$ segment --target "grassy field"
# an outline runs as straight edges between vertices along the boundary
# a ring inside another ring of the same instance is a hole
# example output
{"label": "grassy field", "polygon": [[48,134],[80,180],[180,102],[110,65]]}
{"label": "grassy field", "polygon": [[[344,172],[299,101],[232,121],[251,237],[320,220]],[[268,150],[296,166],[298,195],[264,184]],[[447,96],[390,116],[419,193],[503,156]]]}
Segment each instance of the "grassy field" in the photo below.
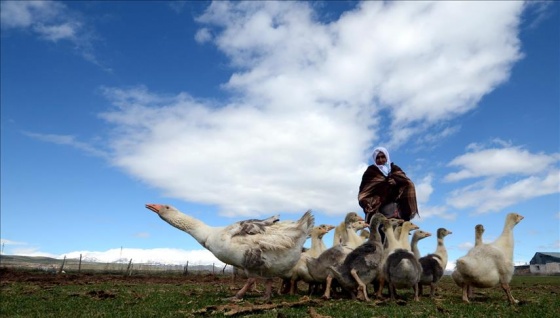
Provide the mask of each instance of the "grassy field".
{"label": "grassy field", "polygon": [[[442,279],[436,298],[432,299],[425,296],[418,303],[412,300],[412,290],[399,290],[400,300],[394,301],[373,299],[370,303],[344,299],[321,300],[318,296],[306,297],[302,283],[298,295],[275,295],[270,303],[262,302],[260,291],[249,292],[242,302],[234,303],[228,300],[242,285],[243,281],[233,282],[232,276],[207,274],[177,275],[135,275],[131,276],[89,273],[56,275],[34,270],[4,268],[0,268],[0,317],[201,317],[211,315],[215,317],[231,316],[246,317],[387,317],[560,317],[560,276],[515,276],[511,284],[514,296],[521,301],[519,305],[509,306],[502,288],[476,289],[471,305],[461,302],[461,292],[448,275]],[[256,287],[262,291],[263,283]],[[274,286],[279,287],[279,280]]]}

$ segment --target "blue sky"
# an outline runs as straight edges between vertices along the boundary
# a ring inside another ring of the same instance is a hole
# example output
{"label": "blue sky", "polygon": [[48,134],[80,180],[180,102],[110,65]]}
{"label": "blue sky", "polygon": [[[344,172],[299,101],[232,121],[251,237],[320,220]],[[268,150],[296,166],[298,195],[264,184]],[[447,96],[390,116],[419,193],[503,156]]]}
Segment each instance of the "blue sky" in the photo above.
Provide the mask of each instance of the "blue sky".
{"label": "blue sky", "polygon": [[[485,225],[484,241],[491,241],[500,235],[507,212],[517,212],[526,217],[515,229],[514,262],[527,263],[536,252],[560,251],[560,60],[560,4],[551,2],[327,2],[31,2],[1,1],[1,240],[4,254],[84,257],[108,262],[122,258],[173,263],[210,263],[216,261],[193,238],[169,226],[143,206],[147,203],[168,203],[210,225],[220,226],[248,218],[266,217],[279,213],[283,220],[297,219],[306,209],[313,209],[317,224],[339,224],[348,211],[360,211],[356,197],[362,173],[371,162],[372,148],[386,145],[394,162],[403,168],[417,186],[420,214],[414,223],[433,234],[442,226],[454,232],[446,240],[450,261],[448,268],[474,244],[474,225]],[[419,242],[422,255],[435,250],[436,241],[434,236]],[[331,246],[332,233],[323,239]]]}

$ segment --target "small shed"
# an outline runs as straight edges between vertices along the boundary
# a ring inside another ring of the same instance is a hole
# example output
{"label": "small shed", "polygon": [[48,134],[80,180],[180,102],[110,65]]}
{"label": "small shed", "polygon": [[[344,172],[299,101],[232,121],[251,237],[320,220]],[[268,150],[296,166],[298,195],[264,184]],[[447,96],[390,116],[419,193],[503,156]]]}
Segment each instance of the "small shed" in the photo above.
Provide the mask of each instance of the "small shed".
{"label": "small shed", "polygon": [[560,274],[560,253],[556,252],[537,252],[531,260],[530,263],[530,272],[533,274],[546,274],[544,275]]}

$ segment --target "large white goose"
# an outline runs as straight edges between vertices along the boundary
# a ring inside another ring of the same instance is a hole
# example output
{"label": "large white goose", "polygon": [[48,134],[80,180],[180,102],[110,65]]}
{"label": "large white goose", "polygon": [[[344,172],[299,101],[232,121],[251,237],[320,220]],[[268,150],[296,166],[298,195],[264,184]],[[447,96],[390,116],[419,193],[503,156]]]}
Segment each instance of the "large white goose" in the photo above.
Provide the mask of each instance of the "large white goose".
{"label": "large white goose", "polygon": [[489,288],[500,284],[511,304],[515,304],[519,302],[512,296],[509,284],[512,278],[514,271],[513,255],[514,247],[514,240],[513,229],[524,217],[516,213],[509,213],[506,217],[505,224],[501,235],[494,241],[490,243],[477,245],[470,250],[467,254],[457,260],[455,271],[459,273],[452,275],[456,281],[456,283],[462,287],[463,293],[462,301],[470,302],[468,298],[469,291],[471,287],[484,288]]}
{"label": "large white goose", "polygon": [[309,210],[296,222],[290,221],[280,221],[276,216],[263,220],[249,220],[237,222],[225,227],[212,227],[197,219],[187,215],[170,205],[158,204],[145,204],[147,208],[158,214],[159,217],[174,227],[188,233],[222,262],[242,268],[249,278],[241,290],[232,299],[241,299],[247,290],[255,281],[256,277],[266,277],[266,284],[265,299],[270,299],[273,280],[271,278],[281,276],[291,270],[300,258],[302,247],[314,225],[314,217]]}

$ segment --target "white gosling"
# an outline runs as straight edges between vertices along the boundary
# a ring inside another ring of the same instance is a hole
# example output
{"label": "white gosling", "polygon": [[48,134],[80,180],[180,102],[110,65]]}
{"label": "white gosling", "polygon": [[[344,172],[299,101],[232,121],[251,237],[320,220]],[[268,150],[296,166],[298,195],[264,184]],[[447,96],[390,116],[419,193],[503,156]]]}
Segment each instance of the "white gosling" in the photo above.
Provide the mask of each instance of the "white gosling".
{"label": "white gosling", "polygon": [[473,287],[480,288],[490,288],[500,284],[511,304],[515,304],[519,302],[512,296],[509,284],[513,275],[514,269],[513,257],[514,245],[514,240],[513,229],[524,217],[516,213],[509,213],[506,217],[504,228],[500,236],[494,241],[487,244],[483,243],[474,247],[464,256],[457,260],[456,265],[457,277],[461,277],[461,285],[463,293],[462,300],[468,303],[469,301],[468,296],[469,288]]}
{"label": "white gosling", "polygon": [[[484,230],[484,226],[481,224],[479,224],[475,226],[475,247],[480,245],[483,244],[482,235],[483,237]],[[457,270],[453,271],[451,276],[457,285],[462,288],[464,283],[462,276]],[[468,298],[472,298],[473,296],[473,291],[472,286],[468,285],[467,290]]]}
{"label": "white gosling", "polygon": [[357,212],[348,212],[343,221],[337,226],[336,225],[335,231],[333,237],[333,242],[332,246],[335,246],[341,243],[341,240],[343,240],[342,236],[344,236],[347,230],[348,226],[355,222],[361,221],[365,220],[356,213]]}
{"label": "white gosling", "polygon": [[402,225],[400,233],[400,237],[395,234],[395,237],[398,241],[400,248],[407,249],[405,250],[411,251],[411,245],[408,237],[409,237],[411,231],[419,229],[419,227],[409,221],[405,221]]}
{"label": "white gosling", "polygon": [[322,241],[323,236],[335,227],[331,225],[325,225],[323,224],[313,228],[311,232],[311,248],[302,254],[299,260],[291,272],[290,283],[290,288],[289,293],[293,295],[297,290],[297,283],[299,280],[303,280],[309,284],[313,283],[313,279],[310,275],[307,265],[307,258],[314,258],[318,257],[321,253],[328,249],[327,248],[323,240]]}

